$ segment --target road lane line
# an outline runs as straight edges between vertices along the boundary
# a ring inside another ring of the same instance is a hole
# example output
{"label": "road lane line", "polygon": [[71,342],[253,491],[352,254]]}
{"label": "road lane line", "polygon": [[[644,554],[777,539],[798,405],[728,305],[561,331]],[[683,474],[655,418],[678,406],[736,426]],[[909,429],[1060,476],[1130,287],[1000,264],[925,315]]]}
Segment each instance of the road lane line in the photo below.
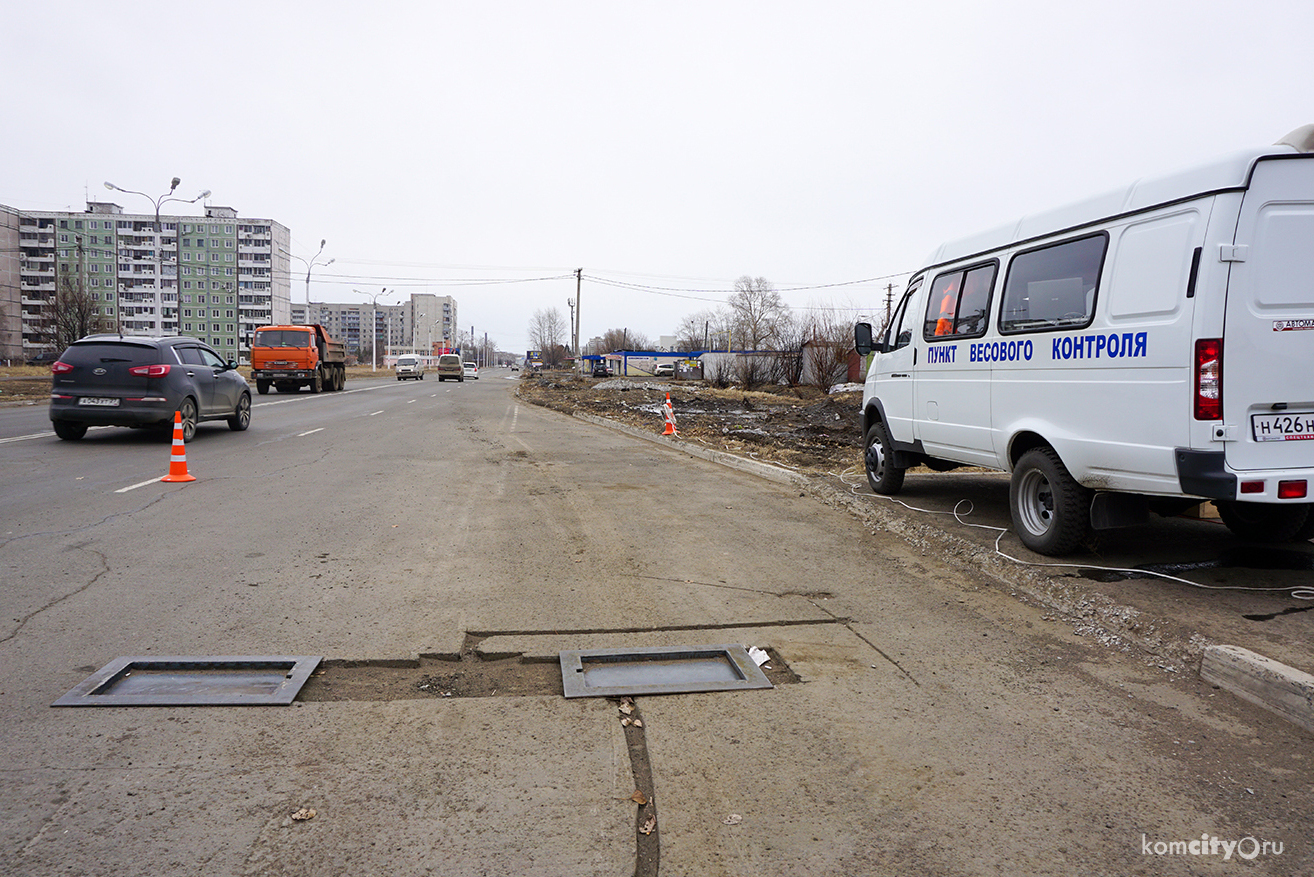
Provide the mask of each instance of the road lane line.
{"label": "road lane line", "polygon": [[53,432],[44,432],[42,433],[33,434],[4,438],[0,439],[0,443],[8,443],[34,439],[55,435]]}
{"label": "road lane line", "polygon": [[304,437],[324,430],[326,428],[319,428],[298,434],[297,437]]}
{"label": "road lane line", "polygon": [[154,478],[143,482],[115,490],[114,493],[124,493],[152,484],[159,483],[163,478]]}
{"label": "road lane line", "polygon": [[379,414],[383,413],[383,410],[379,410],[371,413],[367,416],[375,416]]}

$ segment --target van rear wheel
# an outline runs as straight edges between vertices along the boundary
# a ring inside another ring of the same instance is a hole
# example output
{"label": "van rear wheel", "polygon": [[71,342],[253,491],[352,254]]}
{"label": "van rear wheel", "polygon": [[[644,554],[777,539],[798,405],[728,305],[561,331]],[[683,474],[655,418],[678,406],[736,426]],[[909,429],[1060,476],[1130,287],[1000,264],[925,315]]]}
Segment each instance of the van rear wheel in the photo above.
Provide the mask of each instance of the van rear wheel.
{"label": "van rear wheel", "polygon": [[1233,534],[1242,540],[1268,544],[1276,544],[1296,541],[1303,533],[1306,540],[1314,534],[1307,525],[1312,517],[1310,504],[1272,504],[1226,501],[1217,501],[1217,506],[1221,520]]}
{"label": "van rear wheel", "polygon": [[864,454],[864,466],[869,486],[873,492],[882,495],[895,495],[902,489],[906,470],[893,464],[891,442],[886,425],[878,421],[869,428],[865,437]]}
{"label": "van rear wheel", "polygon": [[1080,545],[1089,536],[1091,492],[1076,482],[1055,452],[1049,447],[1038,447],[1023,454],[1014,468],[1010,484],[1010,510],[1015,529],[1024,545],[1034,552],[1049,556],[1066,554]]}

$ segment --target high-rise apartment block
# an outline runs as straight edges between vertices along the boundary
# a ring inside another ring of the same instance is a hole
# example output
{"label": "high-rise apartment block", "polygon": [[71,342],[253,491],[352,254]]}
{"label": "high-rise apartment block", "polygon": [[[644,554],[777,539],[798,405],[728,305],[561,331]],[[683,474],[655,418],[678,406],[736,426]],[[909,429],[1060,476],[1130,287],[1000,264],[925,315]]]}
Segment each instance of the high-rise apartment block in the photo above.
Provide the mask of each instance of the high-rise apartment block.
{"label": "high-rise apartment block", "polygon": [[62,295],[84,296],[94,309],[96,329],[131,335],[189,334],[210,344],[226,359],[249,360],[250,339],[256,327],[290,319],[290,233],[286,227],[270,219],[242,218],[232,208],[207,206],[203,217],[159,216],[127,213],[115,203],[89,201],[85,212],[25,211],[0,206],[0,359],[22,360],[53,348],[49,327]]}
{"label": "high-rise apartment block", "polygon": [[[292,304],[292,324],[307,322],[323,324],[331,336],[344,342],[348,351],[368,361],[377,347],[378,363],[404,353],[430,355],[457,345],[457,305],[454,297],[415,292],[404,304],[334,303],[311,302],[307,319],[305,303]],[[374,325],[373,346],[370,331],[371,319]]]}

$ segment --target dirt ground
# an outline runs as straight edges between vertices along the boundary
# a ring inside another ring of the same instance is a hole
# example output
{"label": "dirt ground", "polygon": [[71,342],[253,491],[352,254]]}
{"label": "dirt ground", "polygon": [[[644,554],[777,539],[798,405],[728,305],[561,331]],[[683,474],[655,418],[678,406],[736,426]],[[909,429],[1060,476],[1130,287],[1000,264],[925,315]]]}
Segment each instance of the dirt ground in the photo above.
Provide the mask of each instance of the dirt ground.
{"label": "dirt ground", "polygon": [[526,376],[520,383],[517,394],[526,401],[567,413],[584,412],[661,434],[664,427],[662,408],[668,393],[681,439],[701,442],[713,448],[813,474],[837,474],[851,468],[860,477],[861,447],[860,420],[861,392],[827,394],[814,387],[765,387],[750,391],[714,388],[695,382],[666,382],[627,378],[597,379],[552,375]]}

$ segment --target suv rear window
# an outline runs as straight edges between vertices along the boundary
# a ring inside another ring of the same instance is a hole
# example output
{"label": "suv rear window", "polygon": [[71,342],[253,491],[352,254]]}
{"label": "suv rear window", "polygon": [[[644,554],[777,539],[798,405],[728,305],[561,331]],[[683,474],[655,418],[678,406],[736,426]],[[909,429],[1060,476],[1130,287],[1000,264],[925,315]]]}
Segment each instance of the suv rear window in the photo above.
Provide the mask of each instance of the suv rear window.
{"label": "suv rear window", "polygon": [[66,350],[62,357],[63,361],[71,365],[94,365],[106,362],[123,362],[135,365],[154,364],[174,361],[170,355],[152,345],[110,341],[104,342],[75,343]]}

